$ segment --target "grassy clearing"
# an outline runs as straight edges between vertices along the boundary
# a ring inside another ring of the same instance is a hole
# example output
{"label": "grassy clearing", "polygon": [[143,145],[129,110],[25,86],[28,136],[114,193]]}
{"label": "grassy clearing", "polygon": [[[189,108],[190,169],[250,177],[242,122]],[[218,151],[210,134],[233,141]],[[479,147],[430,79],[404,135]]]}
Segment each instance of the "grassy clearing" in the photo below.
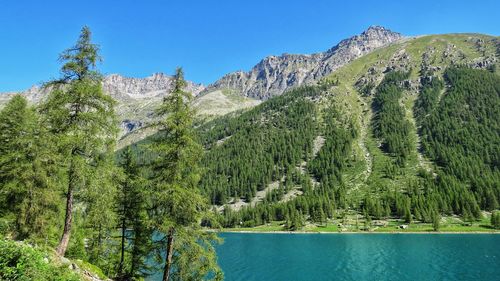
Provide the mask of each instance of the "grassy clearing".
{"label": "grassy clearing", "polygon": [[223,229],[223,231],[232,232],[247,232],[245,231],[252,232],[272,232],[281,231],[285,231],[287,230],[283,226],[285,222],[281,221],[276,221],[267,224],[254,227],[245,227],[227,228]]}
{"label": "grassy clearing", "polygon": [[[276,222],[272,222],[268,224],[255,227],[229,228],[222,230],[225,232],[283,232],[306,233],[350,233],[354,232],[359,233],[424,233],[437,233],[441,232],[446,233],[500,233],[500,230],[493,229],[490,224],[490,218],[485,216],[483,219],[469,223],[464,223],[459,217],[442,217],[441,224],[439,232],[435,232],[431,223],[414,222],[407,225],[403,220],[397,219],[392,219],[376,221],[372,222],[368,230],[365,225],[365,221],[359,214],[357,221],[355,215],[351,215],[344,219],[329,220],[326,224],[307,224],[298,231],[290,231],[284,228],[285,221]],[[403,225],[408,227],[404,229],[400,228]],[[385,227],[380,225],[385,223]]]}

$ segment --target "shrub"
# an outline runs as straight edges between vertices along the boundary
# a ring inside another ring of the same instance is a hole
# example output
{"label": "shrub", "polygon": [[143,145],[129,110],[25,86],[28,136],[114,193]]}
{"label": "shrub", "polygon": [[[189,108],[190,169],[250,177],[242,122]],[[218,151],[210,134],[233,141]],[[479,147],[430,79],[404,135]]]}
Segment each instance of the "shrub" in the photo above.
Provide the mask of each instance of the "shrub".
{"label": "shrub", "polygon": [[491,217],[491,223],[492,227],[496,229],[500,229],[500,211],[493,211]]}
{"label": "shrub", "polygon": [[81,279],[76,274],[66,267],[53,265],[50,261],[47,254],[35,248],[25,244],[8,240],[0,240],[0,280],[24,281],[33,280],[64,281],[77,281]]}

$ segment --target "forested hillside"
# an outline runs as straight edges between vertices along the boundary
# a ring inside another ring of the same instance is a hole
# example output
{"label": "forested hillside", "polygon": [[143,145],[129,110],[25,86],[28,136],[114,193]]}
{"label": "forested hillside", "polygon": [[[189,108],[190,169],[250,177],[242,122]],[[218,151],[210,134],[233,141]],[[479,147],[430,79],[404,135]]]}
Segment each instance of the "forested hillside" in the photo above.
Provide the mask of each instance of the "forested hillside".
{"label": "forested hillside", "polygon": [[[447,211],[452,211],[466,215],[478,215],[476,203],[484,210],[493,210],[499,207],[498,203],[500,192],[500,172],[499,168],[500,156],[500,76],[484,70],[477,70],[465,68],[450,68],[443,75],[448,88],[435,108],[426,108],[422,111],[429,111],[428,116],[423,116],[421,123],[422,147],[425,154],[437,164],[443,177],[450,176],[449,183],[444,182],[441,188],[448,197],[460,196],[460,191],[450,192],[454,182],[461,183],[464,188],[472,192],[471,204],[463,206],[466,198],[456,198]],[[440,84],[434,85],[430,84],[423,89],[434,87],[438,88]]]}
{"label": "forested hillside", "polygon": [[[201,160],[203,169],[200,184],[201,191],[211,202],[217,218],[204,222],[209,225],[218,221],[225,227],[249,227],[278,221],[286,229],[298,229],[311,224],[320,225],[339,218],[345,223],[358,226],[359,216],[368,229],[371,221],[399,218],[407,222],[434,223],[434,228],[438,228],[442,217],[458,216],[464,224],[484,217],[483,211],[493,211],[499,207],[500,183],[498,161],[500,145],[499,138],[500,78],[496,65],[500,48],[497,38],[478,35],[443,35],[416,38],[375,51],[342,68],[314,85],[301,87],[267,101],[252,109],[233,113],[196,126],[200,140],[206,150]],[[145,164],[151,156],[141,150],[147,140],[135,147]]]}
{"label": "forested hillside", "polygon": [[286,228],[297,229],[309,222],[321,224],[329,220],[358,213],[366,221],[394,218],[401,218],[408,222],[438,222],[442,216],[457,215],[465,222],[483,218],[481,210],[490,211],[497,209],[500,198],[498,161],[499,149],[499,94],[500,80],[495,64],[498,59],[498,39],[479,35],[444,35],[417,38],[381,49],[351,63],[315,85],[293,90],[280,97],[274,98],[250,110],[219,118],[197,127],[206,150],[203,159],[204,173],[200,183],[202,190],[220,214],[219,220],[226,227],[258,225],[281,220]]}

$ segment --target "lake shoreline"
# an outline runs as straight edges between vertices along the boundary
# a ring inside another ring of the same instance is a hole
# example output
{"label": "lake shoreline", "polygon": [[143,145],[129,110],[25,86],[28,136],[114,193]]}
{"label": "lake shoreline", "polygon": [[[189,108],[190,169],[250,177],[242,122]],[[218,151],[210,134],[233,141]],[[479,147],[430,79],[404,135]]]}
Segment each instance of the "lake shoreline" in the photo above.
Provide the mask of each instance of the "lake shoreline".
{"label": "lake shoreline", "polygon": [[500,234],[500,231],[455,231],[457,232],[449,231],[436,232],[430,231],[398,231],[376,232],[361,232],[348,231],[340,232],[318,231],[261,231],[255,230],[257,231],[245,230],[208,230],[210,231],[220,233],[236,233],[249,234],[253,233],[258,234],[369,234],[367,235],[374,234]]}

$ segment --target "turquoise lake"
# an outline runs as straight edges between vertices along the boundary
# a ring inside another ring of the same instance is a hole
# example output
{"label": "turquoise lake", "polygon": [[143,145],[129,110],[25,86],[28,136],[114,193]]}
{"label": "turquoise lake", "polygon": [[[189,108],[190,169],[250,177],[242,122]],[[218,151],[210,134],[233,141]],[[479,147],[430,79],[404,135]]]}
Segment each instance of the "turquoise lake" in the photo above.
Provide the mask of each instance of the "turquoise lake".
{"label": "turquoise lake", "polygon": [[[346,280],[393,280],[397,281],[438,280],[471,280],[500,281],[500,235],[496,234],[291,234],[223,233],[219,235],[225,240],[222,245],[217,246],[218,260],[227,281],[279,281]],[[152,281],[161,280],[162,271],[146,279]]]}
{"label": "turquoise lake", "polygon": [[286,234],[222,233],[225,243],[217,247],[219,262],[228,281],[299,280],[444,280],[500,280],[500,235],[486,234]]}

